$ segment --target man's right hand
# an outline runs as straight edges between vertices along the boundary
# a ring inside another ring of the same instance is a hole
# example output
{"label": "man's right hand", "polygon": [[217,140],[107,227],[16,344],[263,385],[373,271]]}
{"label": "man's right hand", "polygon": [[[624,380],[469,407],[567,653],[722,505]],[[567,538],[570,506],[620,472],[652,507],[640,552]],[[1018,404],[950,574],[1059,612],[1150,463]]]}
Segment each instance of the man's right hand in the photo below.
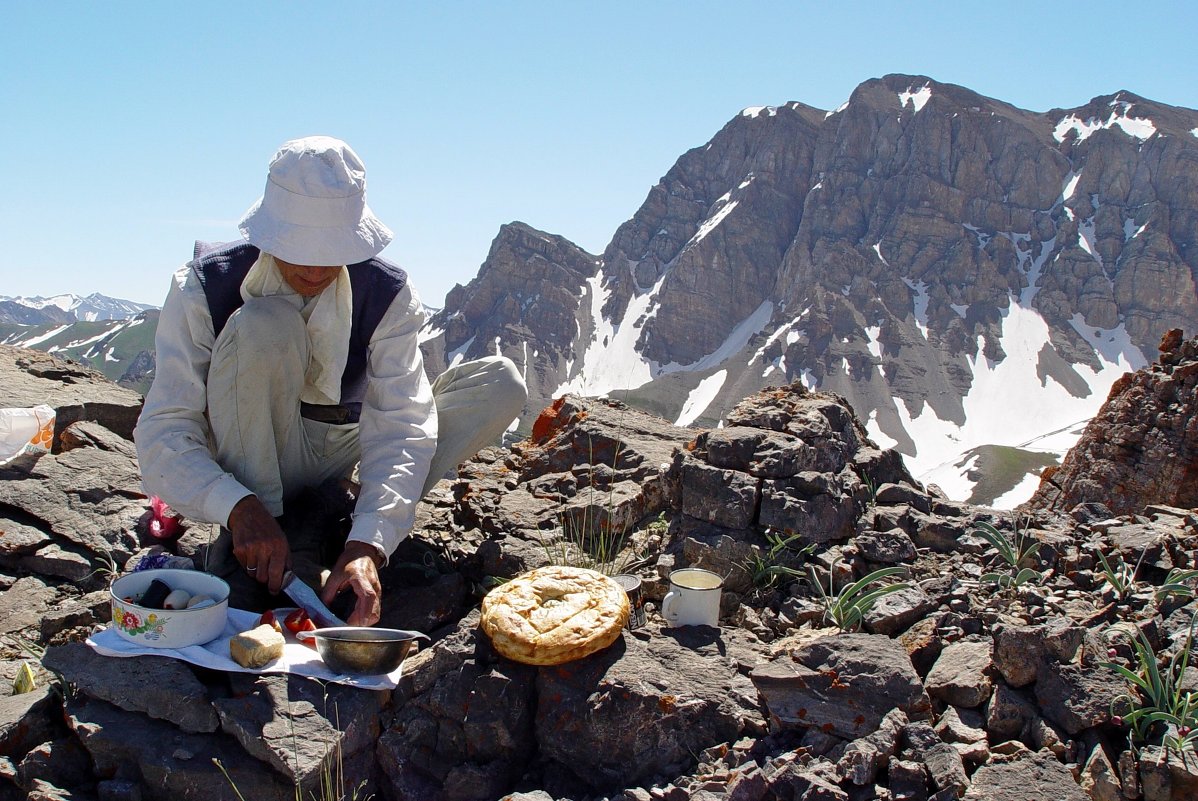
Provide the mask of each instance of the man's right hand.
{"label": "man's right hand", "polygon": [[254,494],[241,499],[230,512],[227,527],[232,535],[234,556],[252,577],[266,585],[272,594],[280,593],[284,574],[291,566],[291,554],[286,536],[276,520]]}

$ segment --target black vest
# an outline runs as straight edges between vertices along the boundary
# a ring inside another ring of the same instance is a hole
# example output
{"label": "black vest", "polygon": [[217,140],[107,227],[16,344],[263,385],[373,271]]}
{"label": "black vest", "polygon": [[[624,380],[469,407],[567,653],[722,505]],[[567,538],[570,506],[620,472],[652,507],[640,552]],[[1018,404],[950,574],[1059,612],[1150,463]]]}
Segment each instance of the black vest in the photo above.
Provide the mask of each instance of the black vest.
{"label": "black vest", "polygon": [[[352,420],[357,421],[366,388],[366,365],[368,344],[383,316],[406,284],[407,274],[397,266],[378,258],[347,265],[352,293],[352,319],[347,359],[341,382],[341,404],[349,409]],[[197,275],[204,291],[214,328],[214,335],[218,336],[233,313],[244,304],[240,291],[242,282],[259,256],[259,249],[245,242],[213,245],[196,242],[195,257],[190,265]]]}

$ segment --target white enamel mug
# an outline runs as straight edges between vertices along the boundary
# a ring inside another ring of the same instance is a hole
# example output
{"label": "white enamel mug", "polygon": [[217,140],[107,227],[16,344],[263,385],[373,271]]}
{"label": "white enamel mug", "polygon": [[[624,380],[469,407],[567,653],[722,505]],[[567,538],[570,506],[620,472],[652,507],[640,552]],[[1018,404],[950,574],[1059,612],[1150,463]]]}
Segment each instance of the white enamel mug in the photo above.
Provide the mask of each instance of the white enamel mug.
{"label": "white enamel mug", "polygon": [[723,578],[713,572],[698,568],[686,568],[670,572],[670,590],[663,599],[662,613],[669,626],[705,625],[715,627],[719,626],[719,613]]}

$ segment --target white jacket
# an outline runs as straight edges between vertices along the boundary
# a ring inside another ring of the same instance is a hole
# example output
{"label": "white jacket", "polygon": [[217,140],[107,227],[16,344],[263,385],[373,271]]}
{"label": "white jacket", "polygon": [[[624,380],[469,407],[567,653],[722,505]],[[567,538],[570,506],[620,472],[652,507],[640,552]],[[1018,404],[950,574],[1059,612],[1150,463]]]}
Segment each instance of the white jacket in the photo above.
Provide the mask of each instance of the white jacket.
{"label": "white jacket", "polygon": [[[224,524],[236,503],[252,492],[216,462],[209,441],[206,380],[215,338],[209,307],[197,274],[188,265],[175,272],[156,333],[156,374],[134,433],[146,493],[158,496],[183,515],[201,521]],[[359,471],[361,487],[349,539],[375,544],[389,556],[413,527],[415,509],[437,442],[437,417],[430,384],[424,371],[417,335],[426,318],[416,293],[406,284],[384,314],[369,343],[367,363],[368,386],[361,411],[359,434],[362,455]]]}

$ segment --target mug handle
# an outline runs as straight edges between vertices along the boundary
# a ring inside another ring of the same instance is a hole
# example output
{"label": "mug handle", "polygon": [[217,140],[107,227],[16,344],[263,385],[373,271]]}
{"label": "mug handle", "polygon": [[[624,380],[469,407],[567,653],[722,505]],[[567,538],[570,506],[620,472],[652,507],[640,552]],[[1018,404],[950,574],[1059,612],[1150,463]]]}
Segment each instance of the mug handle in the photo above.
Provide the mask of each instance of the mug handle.
{"label": "mug handle", "polygon": [[662,603],[662,615],[671,624],[677,623],[678,615],[674,605],[680,596],[679,592],[671,591],[664,596]]}

